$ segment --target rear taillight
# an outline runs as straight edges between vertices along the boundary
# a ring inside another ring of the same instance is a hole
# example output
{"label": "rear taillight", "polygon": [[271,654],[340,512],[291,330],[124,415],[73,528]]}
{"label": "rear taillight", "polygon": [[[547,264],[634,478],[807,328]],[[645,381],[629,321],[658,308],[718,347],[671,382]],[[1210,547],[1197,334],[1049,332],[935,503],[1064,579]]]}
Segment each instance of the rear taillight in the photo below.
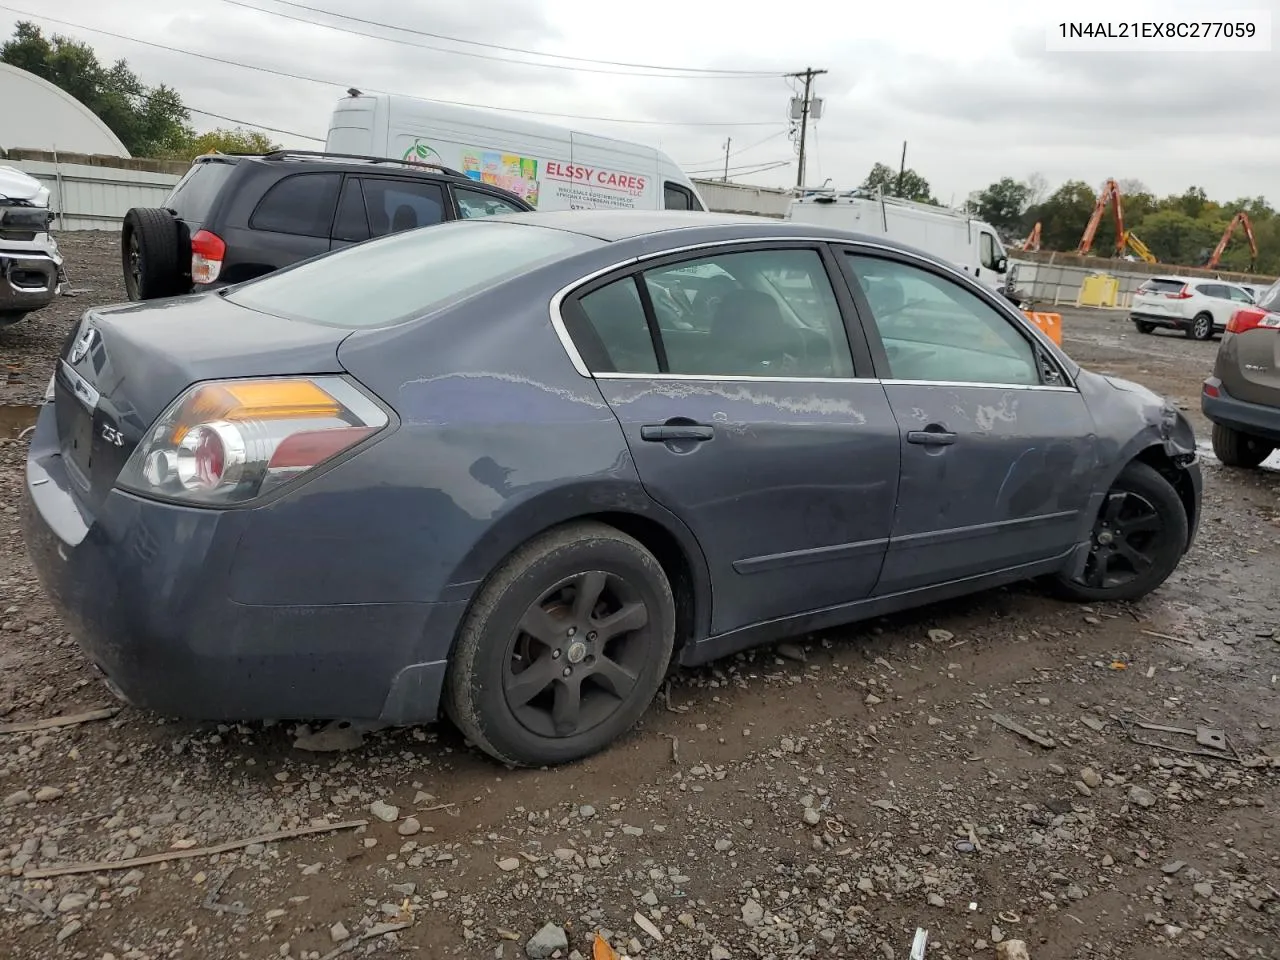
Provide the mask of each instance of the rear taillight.
{"label": "rear taillight", "polygon": [[118,479],[119,486],[137,493],[208,505],[235,505],[259,498],[356,446],[388,425],[388,417],[380,407],[340,376],[290,379],[262,379],[208,382],[191,387],[170,406],[135,450]]}
{"label": "rear taillight", "polygon": [[1280,315],[1258,308],[1249,307],[1237,310],[1230,319],[1226,327],[1226,332],[1237,334],[1254,329],[1280,329]]}
{"label": "rear taillight", "polygon": [[220,273],[226,250],[226,246],[223,240],[214,233],[201,229],[191,238],[191,275],[194,284],[209,284],[217,280]]}
{"label": "rear taillight", "polygon": [[1203,394],[1211,398],[1218,398],[1220,394],[1218,387],[1215,383],[1208,380],[1206,380],[1203,385],[1202,390]]}
{"label": "rear taillight", "polygon": [[1166,294],[1166,297],[1170,299],[1183,300],[1191,298],[1192,296],[1189,286],[1185,285],[1178,291],[1179,292]]}

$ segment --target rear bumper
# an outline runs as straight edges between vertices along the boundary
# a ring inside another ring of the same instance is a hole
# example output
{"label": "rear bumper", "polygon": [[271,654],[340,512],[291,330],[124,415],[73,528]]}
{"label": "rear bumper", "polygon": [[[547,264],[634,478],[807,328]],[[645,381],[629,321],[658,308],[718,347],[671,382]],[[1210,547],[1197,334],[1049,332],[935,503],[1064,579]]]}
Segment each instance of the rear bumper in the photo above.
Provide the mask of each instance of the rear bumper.
{"label": "rear bumper", "polygon": [[1185,330],[1191,326],[1191,319],[1165,315],[1146,313],[1139,311],[1131,311],[1129,317],[1134,322],[1149,323],[1155,326],[1168,329]]}
{"label": "rear bumper", "polygon": [[41,254],[8,252],[0,249],[0,313],[33,311],[46,306],[56,298],[59,284],[58,265],[55,259]]}
{"label": "rear bumper", "polygon": [[1218,378],[1211,377],[1205,380],[1205,386],[1211,386],[1217,390],[1219,396],[1213,397],[1202,391],[1201,406],[1203,414],[1212,422],[1280,445],[1280,408],[1240,400],[1231,396]]}
{"label": "rear bumper", "polygon": [[29,456],[22,508],[23,533],[40,581],[80,645],[119,696],[131,704],[170,716],[214,720],[255,720],[271,718],[375,720],[394,725],[430,722],[437,717],[448,652],[466,602],[275,605],[237,603],[229,599],[228,586],[237,545],[252,517],[252,511],[212,511],[171,506],[112,491],[92,515],[72,487],[55,445],[52,406],[46,406],[40,415]]}

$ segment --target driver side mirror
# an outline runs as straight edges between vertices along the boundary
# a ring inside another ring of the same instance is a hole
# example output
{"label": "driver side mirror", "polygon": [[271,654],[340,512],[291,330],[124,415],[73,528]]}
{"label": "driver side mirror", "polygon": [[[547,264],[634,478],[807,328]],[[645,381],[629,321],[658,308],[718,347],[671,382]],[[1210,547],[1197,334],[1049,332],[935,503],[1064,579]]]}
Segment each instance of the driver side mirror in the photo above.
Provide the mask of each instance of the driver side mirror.
{"label": "driver side mirror", "polygon": [[1007,257],[999,257],[995,268],[997,272],[1005,272],[1008,267],[1008,261]]}

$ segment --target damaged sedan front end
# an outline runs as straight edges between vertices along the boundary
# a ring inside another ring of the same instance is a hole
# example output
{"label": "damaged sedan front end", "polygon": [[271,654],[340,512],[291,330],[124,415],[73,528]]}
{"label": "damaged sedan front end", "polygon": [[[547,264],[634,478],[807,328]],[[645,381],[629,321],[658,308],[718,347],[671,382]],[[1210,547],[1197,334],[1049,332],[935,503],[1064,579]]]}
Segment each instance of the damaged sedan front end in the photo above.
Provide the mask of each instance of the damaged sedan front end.
{"label": "damaged sedan front end", "polygon": [[13,167],[0,166],[0,327],[16,322],[31,312],[45,307],[58,296],[64,278],[62,257],[49,229],[54,216],[50,208],[50,191],[38,181]]}

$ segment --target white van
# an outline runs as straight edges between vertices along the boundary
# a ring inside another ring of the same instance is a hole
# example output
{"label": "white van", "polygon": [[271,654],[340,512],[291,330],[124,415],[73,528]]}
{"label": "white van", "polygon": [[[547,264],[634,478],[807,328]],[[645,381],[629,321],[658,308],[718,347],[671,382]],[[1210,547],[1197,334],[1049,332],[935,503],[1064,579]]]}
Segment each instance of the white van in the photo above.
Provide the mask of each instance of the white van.
{"label": "white van", "polygon": [[515,193],[540,210],[601,209],[656,210],[660,209],[703,210],[707,208],[690,179],[661,151],[634,143],[602,137],[480,109],[442,105],[406,96],[352,94],[334,107],[325,151],[441,165]]}
{"label": "white van", "polygon": [[886,238],[914,247],[957,266],[994,290],[1003,293],[1008,283],[1008,255],[993,227],[962,212],[912,201],[876,196],[863,191],[850,191],[813,191],[793,200],[789,206],[786,219],[838,228]]}

